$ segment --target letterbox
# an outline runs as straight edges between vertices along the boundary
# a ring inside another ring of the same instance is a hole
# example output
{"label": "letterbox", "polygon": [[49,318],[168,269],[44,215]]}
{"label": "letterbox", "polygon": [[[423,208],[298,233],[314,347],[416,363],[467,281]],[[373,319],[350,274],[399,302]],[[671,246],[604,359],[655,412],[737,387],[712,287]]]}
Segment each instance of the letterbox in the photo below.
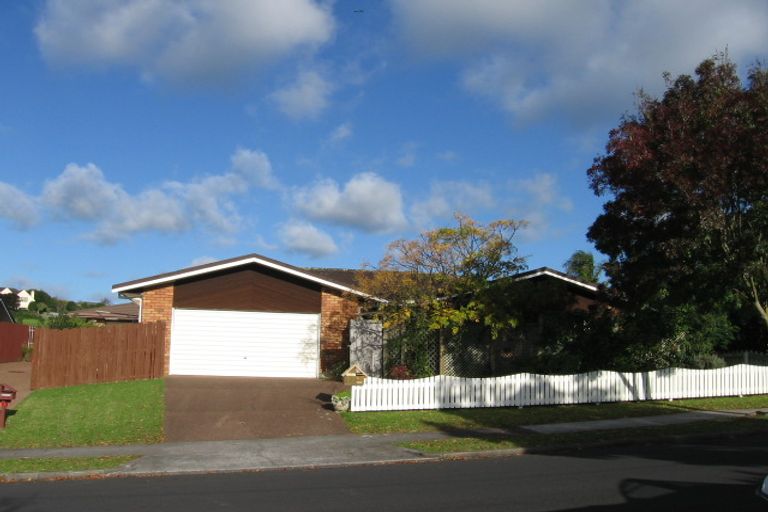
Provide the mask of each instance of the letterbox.
{"label": "letterbox", "polygon": [[16,397],[16,389],[11,386],[3,384],[0,384],[0,428],[4,428],[5,426],[7,410],[10,404]]}

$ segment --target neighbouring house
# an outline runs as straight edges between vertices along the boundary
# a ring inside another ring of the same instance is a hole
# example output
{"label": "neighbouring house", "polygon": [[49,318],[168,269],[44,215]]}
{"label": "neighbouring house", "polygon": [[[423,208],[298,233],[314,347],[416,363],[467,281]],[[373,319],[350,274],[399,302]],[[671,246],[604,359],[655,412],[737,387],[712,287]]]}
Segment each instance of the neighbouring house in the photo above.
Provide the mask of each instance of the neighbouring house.
{"label": "neighbouring house", "polygon": [[100,306],[95,308],[84,309],[71,312],[70,316],[80,318],[95,323],[101,324],[124,323],[135,323],[139,321],[139,305],[135,302],[128,302],[126,303]]}
{"label": "neighbouring house", "polygon": [[139,322],[165,321],[166,325],[165,374],[317,378],[322,373],[345,368],[349,363],[349,321],[358,316],[360,307],[355,297],[365,297],[364,293],[354,288],[354,271],[339,269],[310,269],[297,267],[257,254],[242,256],[113,285],[112,291],[139,303]]}
{"label": "neighbouring house", "polygon": [[22,310],[28,310],[31,303],[35,301],[35,290],[20,290],[13,288],[5,287],[0,290],[0,294],[4,295],[13,294],[17,296],[17,309]]}
{"label": "neighbouring house", "polygon": [[467,377],[503,374],[519,370],[519,365],[535,355],[553,336],[553,325],[557,325],[558,321],[574,313],[585,312],[607,305],[599,294],[599,287],[550,268],[541,267],[506,278],[508,294],[519,316],[516,327],[500,334],[499,339],[492,340],[488,331],[482,328],[469,331],[467,335],[444,339],[437,358],[440,373]]}
{"label": "neighbouring house", "polygon": [[516,283],[557,283],[561,285],[564,292],[569,293],[570,299],[565,306],[571,310],[581,310],[586,311],[604,303],[598,296],[599,287],[594,284],[584,282],[574,277],[559,271],[546,267],[543,267],[517,274],[511,279]]}
{"label": "neighbouring house", "polygon": [[410,371],[417,367],[419,374],[436,373],[469,377],[495,375],[514,370],[537,352],[551,335],[552,321],[574,313],[587,312],[606,305],[599,295],[599,287],[550,268],[542,267],[515,275],[498,282],[505,285],[505,301],[515,309],[519,322],[517,326],[501,333],[498,338],[492,339],[490,331],[481,325],[468,325],[456,334],[445,331],[431,333],[426,342],[420,341],[417,348],[408,345],[407,338],[392,345],[393,333],[383,329],[381,323],[365,315],[352,323],[351,348],[351,361],[371,376],[386,376],[391,367],[405,365]]}

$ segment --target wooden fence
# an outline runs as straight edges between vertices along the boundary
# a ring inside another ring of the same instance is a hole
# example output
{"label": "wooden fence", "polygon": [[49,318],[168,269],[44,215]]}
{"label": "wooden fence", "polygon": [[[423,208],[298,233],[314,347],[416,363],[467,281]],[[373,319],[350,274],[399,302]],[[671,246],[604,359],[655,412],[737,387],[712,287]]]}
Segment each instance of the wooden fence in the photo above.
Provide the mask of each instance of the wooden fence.
{"label": "wooden fence", "polygon": [[26,325],[1,322],[0,325],[0,363],[15,362],[22,360],[23,347],[29,342],[29,332],[30,328]]}
{"label": "wooden fence", "polygon": [[158,378],[163,376],[165,324],[161,322],[59,330],[36,328],[32,367],[32,389],[66,386],[80,384]]}
{"label": "wooden fence", "polygon": [[742,364],[718,369],[702,370],[672,368],[650,372],[628,373],[601,371],[571,375],[542,375],[525,373],[493,378],[461,378],[444,375],[416,380],[391,380],[368,377],[363,385],[352,387],[351,411],[366,411],[463,408],[553,405],[729,396],[768,393],[768,367]]}

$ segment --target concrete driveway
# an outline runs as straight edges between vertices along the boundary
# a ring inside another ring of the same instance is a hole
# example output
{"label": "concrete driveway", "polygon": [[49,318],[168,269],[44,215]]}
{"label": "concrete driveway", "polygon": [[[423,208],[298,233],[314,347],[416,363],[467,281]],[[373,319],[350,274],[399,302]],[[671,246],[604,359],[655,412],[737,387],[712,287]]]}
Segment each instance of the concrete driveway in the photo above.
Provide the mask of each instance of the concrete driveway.
{"label": "concrete driveway", "polygon": [[169,376],[166,380],[166,409],[165,426],[166,440],[170,442],[183,441],[206,441],[345,434],[349,432],[340,417],[330,407],[330,396],[344,387],[341,383],[314,379]]}

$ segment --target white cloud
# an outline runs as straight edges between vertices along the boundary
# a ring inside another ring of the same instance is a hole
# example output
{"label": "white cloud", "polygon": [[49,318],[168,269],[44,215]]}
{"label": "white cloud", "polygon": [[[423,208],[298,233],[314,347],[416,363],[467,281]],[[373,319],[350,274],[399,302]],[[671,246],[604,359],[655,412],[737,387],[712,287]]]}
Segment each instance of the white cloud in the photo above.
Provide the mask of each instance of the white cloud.
{"label": "white cloud", "polygon": [[330,255],[338,252],[338,248],[331,236],[309,223],[298,221],[289,221],[281,226],[280,231],[280,240],[290,252],[296,252],[306,254],[316,258]]}
{"label": "white cloud", "polygon": [[203,265],[215,262],[219,260],[220,259],[209,256],[201,256],[196,258],[195,258],[190,262],[190,266],[194,266]]}
{"label": "white cloud", "polygon": [[520,189],[533,203],[544,206],[553,206],[565,212],[570,212],[573,208],[572,200],[560,194],[557,179],[554,175],[547,173],[538,173],[531,177],[515,181],[513,187]]}
{"label": "white cloud", "polygon": [[456,212],[469,213],[481,209],[486,209],[494,207],[496,202],[491,187],[487,184],[474,183],[461,181],[434,182],[431,186],[429,196],[423,200],[414,202],[411,208],[411,217],[416,225],[420,227],[428,227],[437,220],[451,218]]}
{"label": "white cloud", "polygon": [[756,57],[763,57],[768,46],[768,4],[763,0],[703,1],[661,0],[616,3],[605,0],[585,0],[581,2],[485,0],[466,2],[462,0],[392,0],[396,23],[410,47],[423,56],[457,61],[462,64],[461,83],[469,92],[489,98],[520,121],[534,121],[553,115],[565,115],[581,124],[609,119],[614,122],[620,113],[632,107],[632,93],[641,86],[653,93],[662,90],[661,72],[668,71],[674,75],[692,72],[694,66],[717,51],[727,48],[731,58],[742,64],[750,64]]}
{"label": "white cloud", "polygon": [[243,148],[238,148],[231,158],[231,163],[233,171],[244,177],[248,181],[254,185],[264,188],[271,189],[278,188],[279,184],[273,174],[272,164],[265,152]]}
{"label": "white cloud", "polygon": [[223,0],[47,0],[34,31],[43,55],[52,63],[96,65],[124,65],[136,67],[146,77],[158,76],[169,80],[188,83],[226,81],[303,47],[314,47],[328,41],[334,32],[334,21],[328,5],[312,0]]}
{"label": "white cloud", "polygon": [[231,168],[228,172],[195,178],[188,181],[169,181],[133,194],[126,191],[122,185],[108,180],[100,168],[93,164],[83,165],[69,164],[59,176],[46,182],[43,188],[42,201],[55,218],[96,222],[96,228],[86,236],[100,243],[110,244],[142,232],[178,233],[200,226],[214,232],[224,240],[240,229],[242,221],[235,198],[245,194],[254,187],[274,189],[279,187],[267,155],[257,150],[238,148],[231,157]]}
{"label": "white cloud", "polygon": [[509,191],[506,197],[511,216],[519,220],[525,220],[527,224],[522,231],[522,235],[529,240],[537,240],[553,234],[551,219],[554,215],[560,215],[573,211],[573,202],[569,197],[561,192],[557,177],[548,173],[536,173],[527,178],[512,181],[509,185]]}
{"label": "white cloud", "polygon": [[276,104],[279,110],[292,119],[315,118],[328,107],[330,95],[333,91],[333,85],[316,71],[301,71],[293,83],[272,93],[270,97]]}
{"label": "white cloud", "polygon": [[272,251],[278,249],[278,245],[267,241],[261,234],[255,235],[253,245],[254,245],[262,250],[267,250]]}
{"label": "white cloud", "polygon": [[333,143],[337,143],[345,140],[349,138],[353,135],[353,130],[352,126],[349,122],[345,122],[335,128],[331,133],[329,137],[329,141]]}
{"label": "white cloud", "polygon": [[31,227],[37,223],[39,219],[38,205],[35,199],[12,185],[0,181],[0,219],[7,219],[16,227],[20,229],[26,229]]}
{"label": "white cloud", "polygon": [[458,158],[458,154],[455,152],[451,150],[446,150],[436,154],[437,158],[446,162],[455,162]]}
{"label": "white cloud", "polygon": [[92,163],[82,166],[70,162],[59,176],[45,183],[42,196],[43,203],[60,217],[87,220],[103,218],[108,211],[116,204],[124,199],[126,195],[120,185],[108,182],[99,168]]}
{"label": "white cloud", "polygon": [[110,210],[104,212],[104,218],[97,224],[97,228],[86,237],[99,243],[109,245],[141,232],[177,233],[189,229],[190,223],[182,201],[158,189],[149,189],[135,196],[131,196],[124,192],[120,196],[120,200],[111,206]]}
{"label": "white cloud", "polygon": [[399,185],[388,181],[374,173],[368,172],[355,175],[341,189],[335,181],[328,179],[320,181],[311,186],[294,190],[293,202],[298,211],[312,219],[356,228],[370,232],[389,232],[403,227],[407,224],[403,210],[403,200]]}
{"label": "white cloud", "polygon": [[403,145],[400,157],[396,161],[397,165],[404,167],[411,167],[415,165],[416,161],[416,155],[417,143],[410,142]]}

